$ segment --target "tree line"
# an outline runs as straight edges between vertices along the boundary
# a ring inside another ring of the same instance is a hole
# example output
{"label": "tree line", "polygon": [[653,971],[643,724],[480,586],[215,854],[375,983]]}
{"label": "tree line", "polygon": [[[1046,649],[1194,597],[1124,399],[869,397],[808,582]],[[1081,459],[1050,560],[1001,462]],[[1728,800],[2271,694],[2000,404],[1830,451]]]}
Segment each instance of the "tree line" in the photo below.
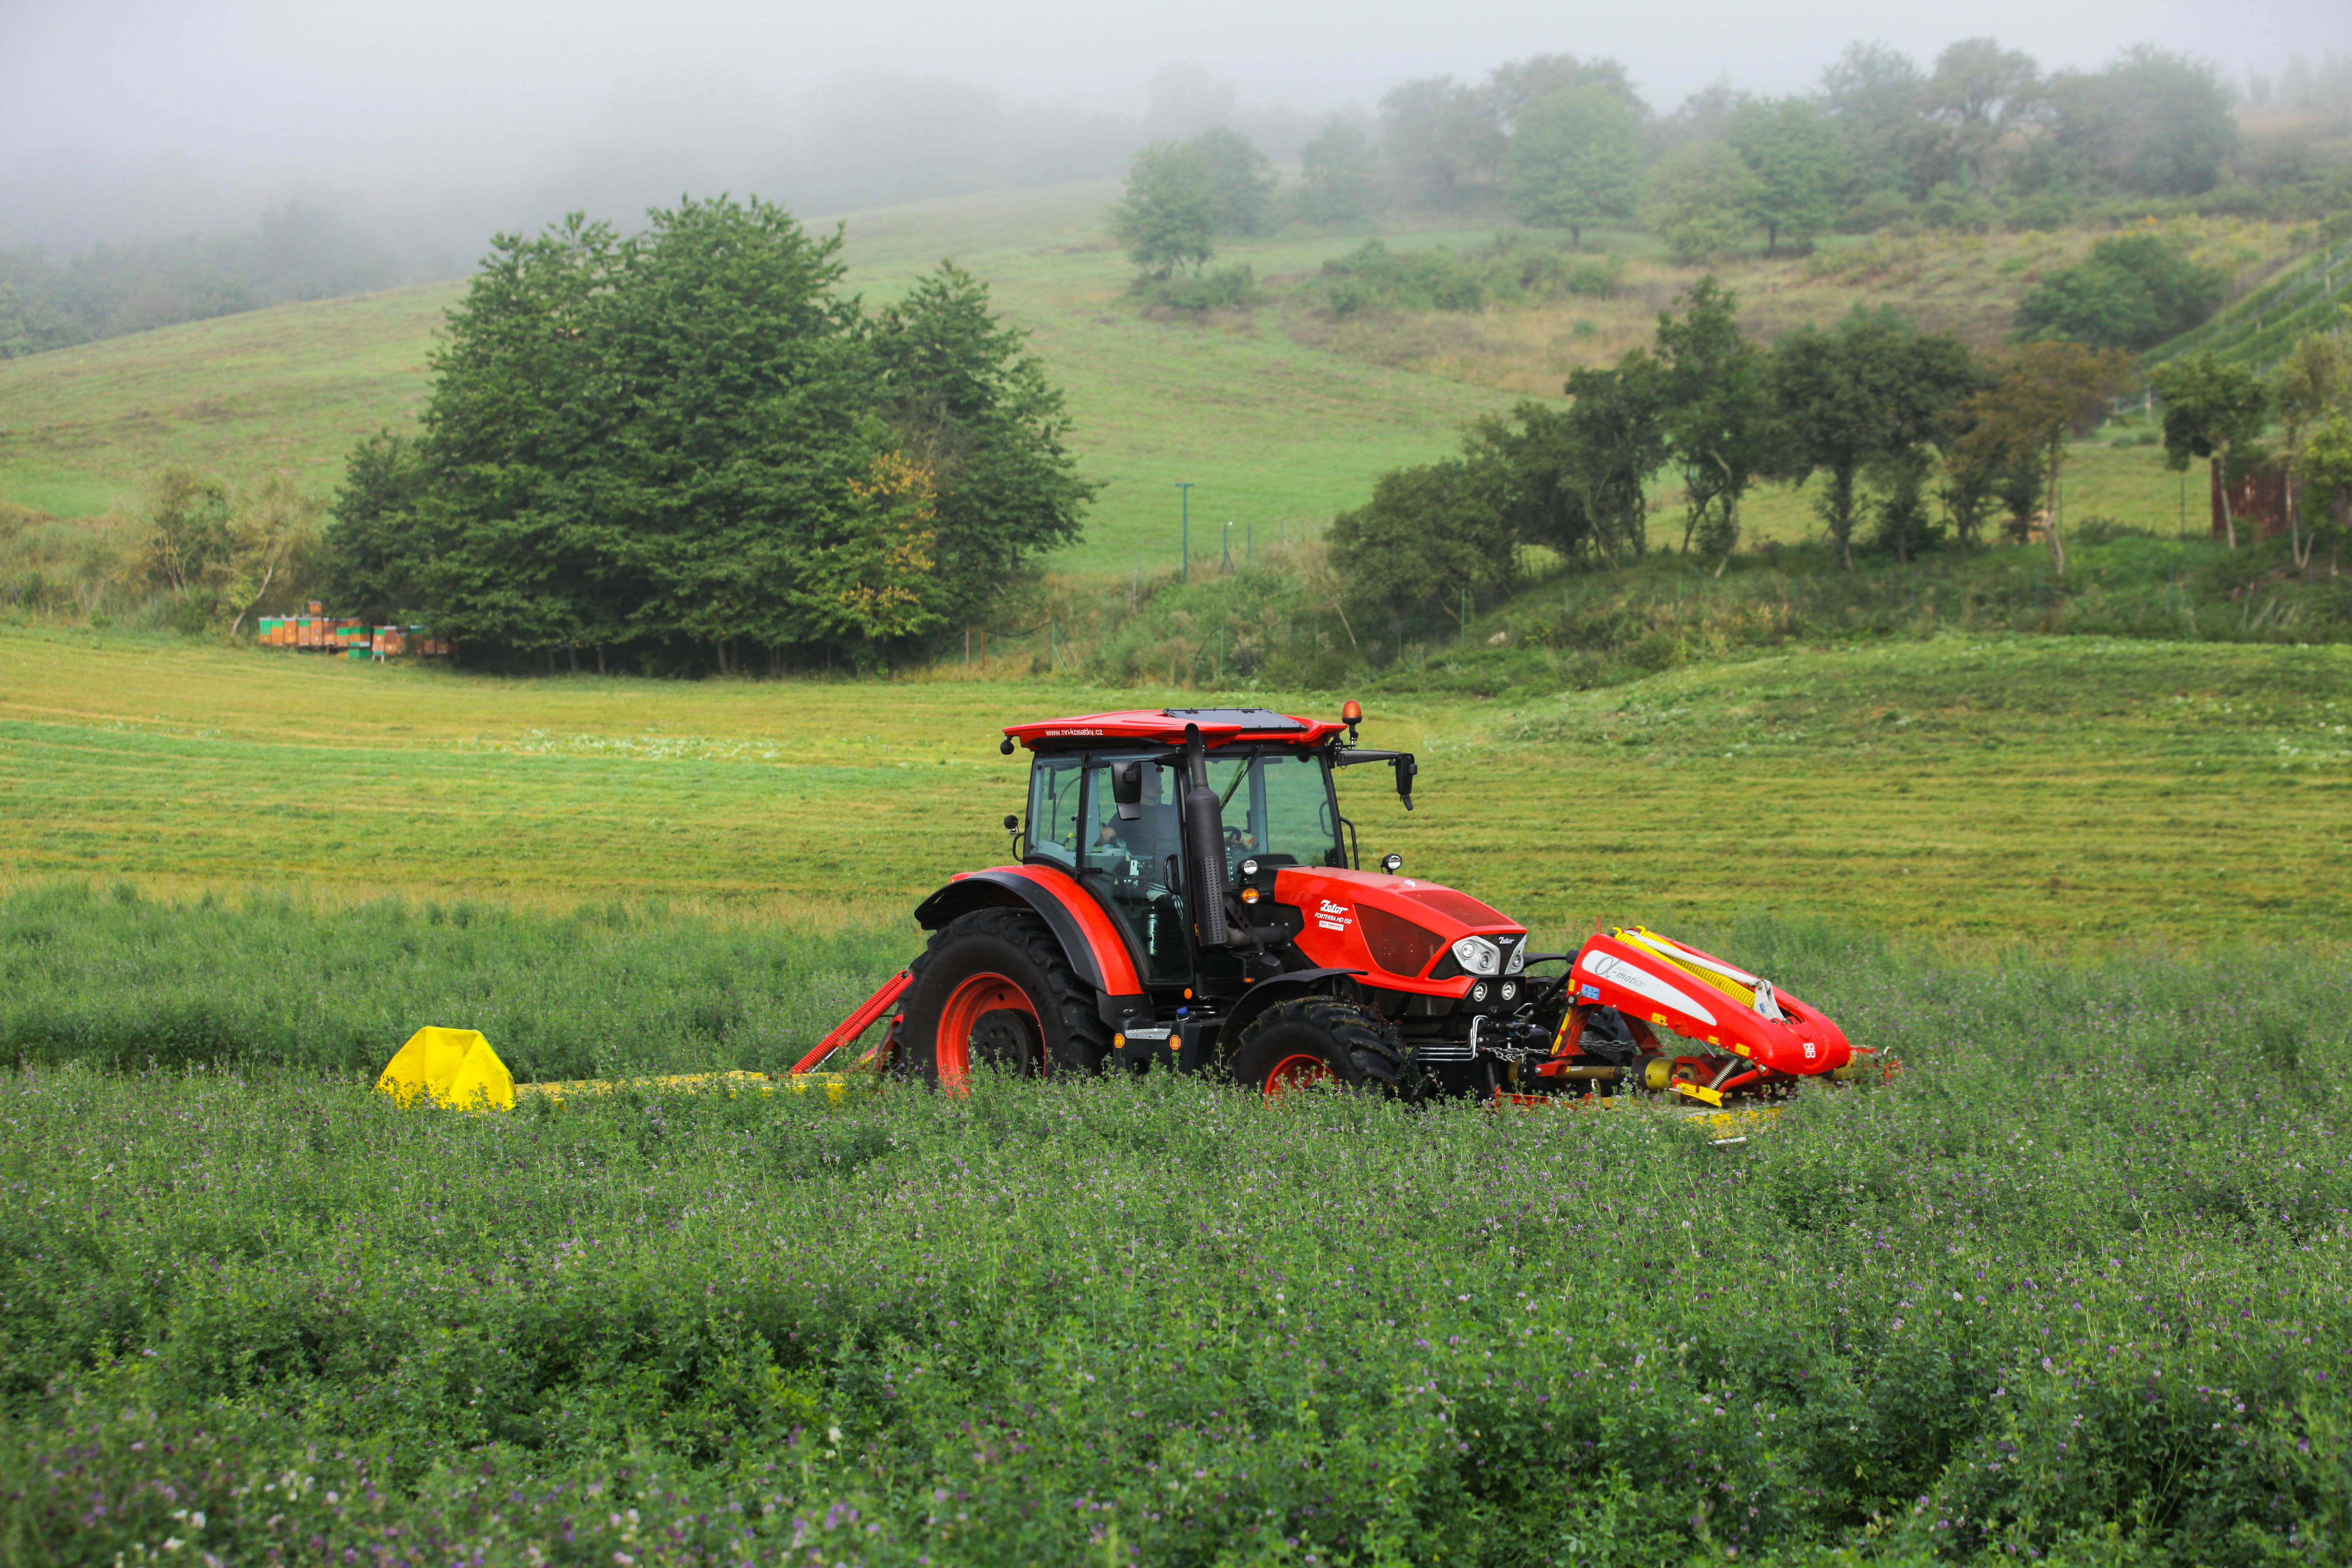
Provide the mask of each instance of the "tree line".
{"label": "tree line", "polygon": [[340,608],[429,624],[475,662],[666,673],[874,663],[918,650],[1030,573],[1039,553],[1076,537],[1093,487],[1076,474],[1063,396],[971,276],[945,263],[877,311],[841,292],[840,233],[813,237],[780,205],[720,198],[660,210],[632,237],[577,215],[533,237],[501,235],[450,319],[416,437],[378,434],[353,450],[327,536],[328,583]]}
{"label": "tree line", "polygon": [[1385,94],[1371,125],[1335,117],[1302,149],[1300,183],[1276,199],[1263,154],[1237,132],[1223,127],[1187,142],[1160,142],[1138,155],[1113,227],[1151,276],[1206,262],[1220,235],[1253,233],[1272,216],[1319,224],[1363,224],[1397,206],[1464,214],[1503,212],[1530,225],[1568,230],[1577,247],[1589,228],[1636,223],[1662,237],[1678,259],[1706,263],[1754,244],[1769,251],[1831,231],[1866,232],[1901,225],[1954,227],[2048,226],[2107,207],[2239,196],[2241,205],[2333,209],[2347,192],[2347,166],[2306,157],[2236,164],[2242,144],[2231,89],[2212,65],[2146,46],[2128,49],[2101,69],[2045,71],[2027,54],[1979,37],[1952,43],[1928,66],[1883,44],[1853,44],[1823,73],[1814,91],[1777,98],[1712,87],[1663,115],[1643,101],[1622,63],[1559,53],[1506,63],[1475,85],[1443,76],[1406,82]]}
{"label": "tree line", "polygon": [[0,360],[174,323],[239,312],[276,303],[335,297],[388,286],[400,279],[399,260],[369,233],[326,211],[296,204],[265,216],[249,233],[205,238],[189,237],[140,245],[101,246],[56,264],[37,247],[0,251]]}
{"label": "tree line", "polygon": [[[2048,337],[1979,355],[1952,335],[1919,332],[1892,311],[1859,311],[1835,326],[1801,328],[1766,349],[1739,330],[1735,293],[1706,277],[1658,316],[1654,344],[1569,376],[1564,405],[1529,401],[1467,426],[1455,457],[1381,475],[1366,505],[1337,517],[1328,533],[1333,565],[1360,603],[1404,617],[1463,615],[1519,584],[1531,546],[1567,563],[1605,570],[1653,549],[1653,493],[1677,484],[1682,506],[1670,546],[1721,566],[1739,542],[1741,501],[1758,483],[1814,484],[1812,506],[1828,543],[1847,568],[1867,549],[1906,562],[1927,549],[1982,544],[1994,528],[2019,542],[2041,535],[2063,577],[2066,545],[2059,488],[2069,440],[2102,425],[2135,368],[2125,350]],[[2164,452],[2176,469],[2209,458],[2229,486],[2269,466],[2284,472],[2297,565],[2322,539],[2340,542],[2352,521],[2352,344],[2334,330],[2309,335],[2271,376],[2203,353],[2158,367],[2150,381],[2164,404]]]}

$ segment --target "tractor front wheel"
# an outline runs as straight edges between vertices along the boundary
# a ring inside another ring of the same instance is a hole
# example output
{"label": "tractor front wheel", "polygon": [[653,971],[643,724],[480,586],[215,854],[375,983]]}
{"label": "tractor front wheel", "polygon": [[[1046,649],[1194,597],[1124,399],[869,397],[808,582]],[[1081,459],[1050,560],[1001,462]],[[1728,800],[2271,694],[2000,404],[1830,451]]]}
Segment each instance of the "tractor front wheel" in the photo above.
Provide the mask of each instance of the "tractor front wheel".
{"label": "tractor front wheel", "polygon": [[898,1042],[898,1068],[936,1088],[964,1091],[974,1067],[984,1064],[1019,1078],[1097,1070],[1108,1051],[1108,1031],[1097,1019],[1091,990],[1079,981],[1053,934],[1039,917],[1025,910],[992,908],[965,913],[933,933],[925,952],[913,961]]}
{"label": "tractor front wheel", "polygon": [[1405,1092],[1409,1051],[1393,1025],[1370,1007],[1320,996],[1297,999],[1272,1006],[1246,1028],[1228,1059],[1228,1068],[1237,1083],[1272,1100],[1318,1082],[1392,1095]]}

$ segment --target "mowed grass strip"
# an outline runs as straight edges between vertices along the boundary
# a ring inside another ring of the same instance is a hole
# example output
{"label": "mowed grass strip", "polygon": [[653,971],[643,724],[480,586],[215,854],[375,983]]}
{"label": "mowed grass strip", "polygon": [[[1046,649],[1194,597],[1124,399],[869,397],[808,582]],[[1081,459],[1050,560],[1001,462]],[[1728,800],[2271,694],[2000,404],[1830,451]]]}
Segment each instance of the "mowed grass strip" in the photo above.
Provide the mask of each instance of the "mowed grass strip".
{"label": "mowed grass strip", "polygon": [[[1465,888],[1567,941],[1604,919],[1711,924],[1756,908],[1886,931],[2128,942],[2344,933],[2352,812],[2352,652],[2341,649],[1947,637],[1927,642],[1792,650],[1519,706],[1428,699],[1375,710],[1363,740],[1423,754],[1419,810],[1403,813],[1379,769],[1342,776],[1367,858],[1395,848],[1413,873]],[[1007,858],[1002,816],[1022,809],[1025,755],[998,755],[1003,724],[1103,708],[1235,700],[1324,712],[1328,694],[1108,690],[1066,681],[667,682],[585,677],[520,679],[38,629],[0,631],[0,872],[21,881],[93,875],[189,888],[294,884],[342,894],[484,895],[565,908],[581,898],[655,895],[793,920],[895,921],[951,873]]]}

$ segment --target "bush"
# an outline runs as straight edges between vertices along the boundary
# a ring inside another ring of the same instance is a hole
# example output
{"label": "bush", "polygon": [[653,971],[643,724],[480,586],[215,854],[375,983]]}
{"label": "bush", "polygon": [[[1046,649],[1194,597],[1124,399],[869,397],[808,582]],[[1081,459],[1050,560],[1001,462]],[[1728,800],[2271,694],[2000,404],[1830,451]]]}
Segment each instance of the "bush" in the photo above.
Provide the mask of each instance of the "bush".
{"label": "bush", "polygon": [[1213,310],[1247,309],[1262,300],[1252,268],[1244,264],[1160,279],[1141,279],[1136,286],[1137,295],[1150,307],[1187,313],[1202,313]]}
{"label": "bush", "polygon": [[2064,339],[2099,347],[2142,351],[2197,326],[2211,315],[2221,300],[2227,278],[2220,269],[2198,267],[2181,249],[2152,235],[2129,235],[2100,240],[2084,263],[2053,272],[2021,300],[2015,316],[2016,333],[2022,340]]}

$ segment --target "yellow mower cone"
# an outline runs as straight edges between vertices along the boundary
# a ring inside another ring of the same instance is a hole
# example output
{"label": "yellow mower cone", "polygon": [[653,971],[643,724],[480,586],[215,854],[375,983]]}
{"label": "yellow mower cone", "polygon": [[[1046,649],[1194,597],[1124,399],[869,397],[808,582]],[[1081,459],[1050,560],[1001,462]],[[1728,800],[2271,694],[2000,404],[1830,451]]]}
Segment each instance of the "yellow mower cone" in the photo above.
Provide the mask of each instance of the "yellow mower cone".
{"label": "yellow mower cone", "polygon": [[405,1108],[421,1099],[429,1104],[461,1109],[514,1109],[516,1089],[509,1071],[478,1031],[426,1026],[416,1031],[393,1058],[374,1086]]}

